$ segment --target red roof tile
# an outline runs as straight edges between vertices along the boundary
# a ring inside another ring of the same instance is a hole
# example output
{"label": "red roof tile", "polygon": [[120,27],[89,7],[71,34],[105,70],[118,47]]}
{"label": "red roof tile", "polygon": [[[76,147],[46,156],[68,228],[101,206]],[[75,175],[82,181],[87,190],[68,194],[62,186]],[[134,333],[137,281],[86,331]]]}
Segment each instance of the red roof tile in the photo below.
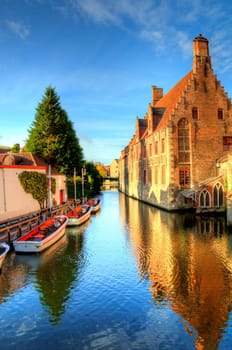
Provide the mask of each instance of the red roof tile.
{"label": "red roof tile", "polygon": [[180,80],[173,88],[156,103],[155,107],[165,108],[165,111],[158,125],[156,130],[159,130],[167,126],[168,121],[183,93],[186,89],[193,75],[193,71],[190,71],[187,75]]}

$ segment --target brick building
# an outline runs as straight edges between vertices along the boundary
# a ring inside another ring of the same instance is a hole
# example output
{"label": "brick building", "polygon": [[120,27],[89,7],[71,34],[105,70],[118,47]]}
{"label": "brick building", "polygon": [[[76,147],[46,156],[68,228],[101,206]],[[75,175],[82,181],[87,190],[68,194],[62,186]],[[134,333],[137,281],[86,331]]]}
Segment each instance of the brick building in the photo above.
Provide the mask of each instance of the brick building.
{"label": "brick building", "polygon": [[172,210],[196,207],[198,211],[221,210],[227,205],[227,194],[232,190],[231,178],[232,128],[232,115],[231,102],[213,71],[209,53],[208,40],[200,35],[193,40],[193,69],[177,83],[167,94],[163,96],[163,89],[155,86],[152,87],[152,101],[143,120],[136,117],[136,124],[135,133],[126,148],[122,150],[119,162],[119,189],[130,196],[166,209]]}

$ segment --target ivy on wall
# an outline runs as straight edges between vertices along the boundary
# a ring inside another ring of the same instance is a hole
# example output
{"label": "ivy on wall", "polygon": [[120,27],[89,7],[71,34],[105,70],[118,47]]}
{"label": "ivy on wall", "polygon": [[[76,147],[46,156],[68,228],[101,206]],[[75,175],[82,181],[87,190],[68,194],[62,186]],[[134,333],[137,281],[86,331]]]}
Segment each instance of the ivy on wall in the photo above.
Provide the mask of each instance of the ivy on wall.
{"label": "ivy on wall", "polygon": [[[34,199],[38,201],[40,208],[40,209],[44,209],[48,194],[49,189],[48,186],[48,179],[46,174],[38,173],[40,172],[28,171],[24,171],[18,175],[19,180],[21,185],[26,193],[30,193]],[[51,178],[51,191],[54,195],[56,191],[56,182],[54,178]]]}

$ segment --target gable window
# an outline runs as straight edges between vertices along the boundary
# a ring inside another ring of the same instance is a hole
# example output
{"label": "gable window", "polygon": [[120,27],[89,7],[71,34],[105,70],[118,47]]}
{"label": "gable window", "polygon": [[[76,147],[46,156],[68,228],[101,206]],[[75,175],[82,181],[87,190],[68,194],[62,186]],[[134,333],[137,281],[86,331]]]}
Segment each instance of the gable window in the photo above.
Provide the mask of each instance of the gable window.
{"label": "gable window", "polygon": [[161,153],[165,153],[165,140],[166,139],[162,138],[161,143]]}
{"label": "gable window", "polygon": [[210,207],[210,195],[208,191],[207,190],[203,190],[200,194],[199,201],[200,207],[204,208],[209,207]]}
{"label": "gable window", "polygon": [[155,141],[155,153],[157,156],[158,152],[158,141]]}
{"label": "gable window", "polygon": [[190,169],[187,167],[183,168],[180,168],[179,173],[179,180],[180,186],[186,188],[184,187],[189,187],[190,183]]}
{"label": "gable window", "polygon": [[221,207],[223,204],[223,188],[221,184],[219,183],[217,183],[214,188],[213,193],[214,203],[214,207]]}
{"label": "gable window", "polygon": [[192,110],[192,119],[194,120],[198,120],[198,108],[197,107],[193,107]]}
{"label": "gable window", "polygon": [[218,118],[219,120],[223,120],[224,119],[223,116],[223,109],[219,108],[218,111]]}
{"label": "gable window", "polygon": [[232,136],[226,136],[228,137],[223,137],[223,150],[226,151],[232,151]]}

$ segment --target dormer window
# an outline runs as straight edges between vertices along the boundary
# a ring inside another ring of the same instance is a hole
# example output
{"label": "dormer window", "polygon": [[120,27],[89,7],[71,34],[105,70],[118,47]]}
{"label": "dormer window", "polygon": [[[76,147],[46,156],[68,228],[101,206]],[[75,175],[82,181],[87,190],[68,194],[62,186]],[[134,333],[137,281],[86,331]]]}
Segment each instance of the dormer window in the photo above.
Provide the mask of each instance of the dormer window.
{"label": "dormer window", "polygon": [[223,120],[224,118],[224,116],[223,109],[219,108],[218,111],[218,120]]}
{"label": "dormer window", "polygon": [[198,120],[198,108],[197,107],[193,107],[192,110],[192,119],[194,120]]}

